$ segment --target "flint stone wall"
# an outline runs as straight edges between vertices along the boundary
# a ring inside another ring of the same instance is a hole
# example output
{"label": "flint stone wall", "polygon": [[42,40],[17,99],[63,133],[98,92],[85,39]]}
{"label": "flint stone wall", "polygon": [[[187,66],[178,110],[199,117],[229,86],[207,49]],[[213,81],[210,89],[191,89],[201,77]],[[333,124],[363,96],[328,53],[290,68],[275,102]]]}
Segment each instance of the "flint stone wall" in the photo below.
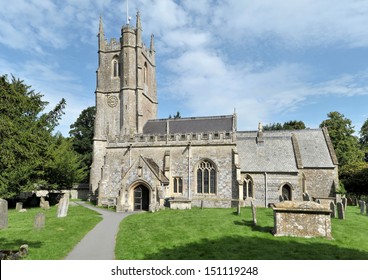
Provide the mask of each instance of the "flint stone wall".
{"label": "flint stone wall", "polygon": [[275,205],[274,212],[274,236],[284,236],[307,237],[305,238],[314,237],[325,237],[331,240],[331,220],[330,215],[331,211],[326,206],[310,201],[296,202],[298,201],[284,201]]}

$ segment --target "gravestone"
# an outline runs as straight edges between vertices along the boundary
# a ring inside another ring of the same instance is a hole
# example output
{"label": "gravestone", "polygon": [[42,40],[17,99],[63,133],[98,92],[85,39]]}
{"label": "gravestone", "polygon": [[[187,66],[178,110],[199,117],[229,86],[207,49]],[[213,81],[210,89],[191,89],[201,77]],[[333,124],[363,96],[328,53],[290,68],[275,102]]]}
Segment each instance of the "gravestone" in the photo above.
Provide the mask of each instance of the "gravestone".
{"label": "gravestone", "polygon": [[49,210],[50,208],[50,206],[49,201],[45,201],[43,205],[43,209],[45,210]]}
{"label": "gravestone", "polygon": [[39,207],[42,208],[44,208],[45,198],[46,197],[41,196],[40,199],[40,203]]}
{"label": "gravestone", "polygon": [[342,203],[344,207],[345,212],[347,208],[347,198],[345,197],[342,198]]}
{"label": "gravestone", "polygon": [[202,201],[201,199],[201,204],[200,208],[203,209],[204,203],[203,199]]}
{"label": "gravestone", "polygon": [[339,202],[341,202],[342,198],[341,200],[341,194],[336,194],[336,203]]}
{"label": "gravestone", "polygon": [[360,210],[361,214],[364,214],[365,212],[365,202],[364,201],[360,201]]}
{"label": "gravestone", "polygon": [[344,207],[342,203],[343,202],[337,202],[336,207],[337,205],[337,210],[338,218],[341,219],[345,219],[345,214]]}
{"label": "gravestone", "polygon": [[331,214],[331,218],[335,218],[336,216],[336,214],[335,203],[331,201],[330,204],[330,210],[332,211]]}
{"label": "gravestone", "polygon": [[37,213],[34,220],[34,228],[39,229],[43,228],[45,225],[45,214],[43,213]]}
{"label": "gravestone", "polygon": [[238,203],[237,208],[237,215],[240,215],[241,211],[240,203]]}
{"label": "gravestone", "polygon": [[357,198],[355,198],[355,206],[358,206],[359,208],[359,202]]}
{"label": "gravestone", "polygon": [[331,240],[331,211],[328,207],[312,201],[285,201],[283,202],[277,203],[273,209],[274,213],[274,228],[273,232],[274,236],[292,236],[309,238],[310,237],[325,237]]}
{"label": "gravestone", "polygon": [[67,215],[67,214],[69,203],[69,199],[68,197],[64,197],[60,199],[58,207],[57,216],[59,218],[68,216]]}
{"label": "gravestone", "polygon": [[0,229],[2,229],[7,228],[8,224],[8,202],[5,200],[0,198]]}
{"label": "gravestone", "polygon": [[256,225],[257,225],[256,212],[256,208],[252,200],[251,205],[252,210],[253,224]]}
{"label": "gravestone", "polygon": [[21,202],[17,202],[16,205],[16,211],[19,211],[23,209],[23,203]]}

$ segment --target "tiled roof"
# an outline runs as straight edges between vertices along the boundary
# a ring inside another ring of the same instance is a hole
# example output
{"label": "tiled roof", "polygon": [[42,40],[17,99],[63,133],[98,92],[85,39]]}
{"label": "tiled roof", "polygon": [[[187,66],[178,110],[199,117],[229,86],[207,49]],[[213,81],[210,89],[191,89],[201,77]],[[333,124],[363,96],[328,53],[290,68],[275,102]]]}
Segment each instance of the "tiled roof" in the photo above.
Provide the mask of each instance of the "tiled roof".
{"label": "tiled roof", "polygon": [[322,129],[308,129],[304,130],[276,131],[263,131],[263,138],[264,142],[261,144],[257,144],[257,131],[237,132],[237,148],[239,156],[240,166],[241,170],[247,172],[295,172],[298,170],[297,166],[305,168],[332,168],[334,167],[325,137]]}
{"label": "tiled roof", "polygon": [[233,131],[233,116],[231,115],[229,116],[203,117],[189,118],[171,119],[167,119],[149,120],[143,128],[143,134],[173,134],[180,133],[178,134],[195,133],[217,132],[222,131]]}

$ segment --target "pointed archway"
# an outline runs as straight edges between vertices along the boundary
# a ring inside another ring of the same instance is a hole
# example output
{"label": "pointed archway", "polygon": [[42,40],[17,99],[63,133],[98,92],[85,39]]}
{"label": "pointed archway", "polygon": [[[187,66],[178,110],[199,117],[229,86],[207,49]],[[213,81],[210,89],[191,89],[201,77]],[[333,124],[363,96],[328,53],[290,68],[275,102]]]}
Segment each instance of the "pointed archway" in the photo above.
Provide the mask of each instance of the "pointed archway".
{"label": "pointed archway", "polygon": [[134,188],[133,194],[134,206],[134,211],[148,211],[149,209],[150,200],[149,189],[145,186],[141,184]]}

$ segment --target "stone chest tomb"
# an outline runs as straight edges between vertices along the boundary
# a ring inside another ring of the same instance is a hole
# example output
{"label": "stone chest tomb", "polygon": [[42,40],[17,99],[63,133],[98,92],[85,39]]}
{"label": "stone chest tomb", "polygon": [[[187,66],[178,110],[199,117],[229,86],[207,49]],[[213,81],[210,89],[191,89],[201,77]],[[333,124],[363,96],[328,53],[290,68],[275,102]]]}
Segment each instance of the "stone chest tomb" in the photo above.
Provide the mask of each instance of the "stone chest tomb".
{"label": "stone chest tomb", "polygon": [[331,220],[330,216],[331,210],[327,207],[311,201],[285,201],[275,205],[274,212],[274,236],[315,237],[325,237],[331,240]]}

